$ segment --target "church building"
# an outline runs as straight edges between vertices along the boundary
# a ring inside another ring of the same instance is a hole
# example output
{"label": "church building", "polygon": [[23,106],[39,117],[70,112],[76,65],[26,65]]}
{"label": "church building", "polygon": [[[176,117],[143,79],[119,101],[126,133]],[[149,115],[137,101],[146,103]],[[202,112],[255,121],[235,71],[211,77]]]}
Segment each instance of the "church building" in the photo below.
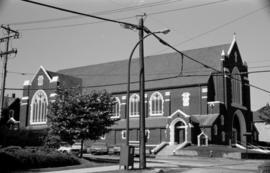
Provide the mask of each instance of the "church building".
{"label": "church building", "polygon": [[[147,146],[155,148],[162,144],[173,145],[184,145],[189,144],[202,146],[210,144],[225,145],[252,143],[258,138],[253,134],[254,128],[250,103],[250,90],[248,74],[248,66],[242,59],[235,37],[230,44],[225,44],[183,51],[184,55],[175,52],[145,57],[145,113],[146,117],[145,121],[146,125]],[[38,129],[47,127],[47,106],[56,96],[56,89],[60,86],[65,88],[80,86],[82,89],[82,94],[87,94],[94,90],[106,90],[115,96],[116,102],[112,118],[119,119],[106,135],[101,139],[108,144],[118,146],[125,142],[126,134],[126,117],[125,110],[128,105],[126,105],[126,99],[130,100],[129,108],[130,124],[130,139],[131,143],[135,144],[139,142],[139,106],[140,99],[139,92],[139,59],[134,59],[131,64],[131,91],[130,98],[126,98],[128,61],[124,60],[94,65],[85,66],[61,70],[57,72],[51,72],[42,67],[38,71],[35,75],[32,80],[24,82],[20,113],[20,128]],[[186,57],[186,55],[207,65],[206,67]]]}

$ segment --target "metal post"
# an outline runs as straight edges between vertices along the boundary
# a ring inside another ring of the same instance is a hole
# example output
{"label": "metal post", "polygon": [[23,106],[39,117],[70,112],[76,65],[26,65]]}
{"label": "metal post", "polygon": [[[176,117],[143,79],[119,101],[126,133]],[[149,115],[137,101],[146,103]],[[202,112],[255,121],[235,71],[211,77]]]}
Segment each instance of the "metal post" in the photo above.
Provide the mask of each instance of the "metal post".
{"label": "metal post", "polygon": [[140,71],[140,112],[140,151],[139,149],[140,155],[140,169],[142,169],[146,168],[146,164],[145,147],[145,103],[144,90],[145,86],[144,82],[145,78],[144,73],[144,46],[143,42],[144,32],[143,27],[144,29],[144,21],[143,17],[145,16],[140,16],[139,21],[139,28],[140,26],[139,34],[139,40],[141,40],[139,48],[139,53]]}
{"label": "metal post", "polygon": [[[152,32],[150,32],[146,35],[144,37],[142,32],[142,34],[139,34],[139,40],[134,47],[131,52],[130,57],[129,55],[128,66],[127,89],[126,108],[125,115],[126,113],[126,144],[127,148],[129,145],[129,107],[130,89],[130,75],[131,61],[134,53],[136,49],[139,45],[142,46],[142,49],[140,49],[140,53],[142,50],[142,58],[143,56],[143,45],[141,44],[145,38],[149,37],[151,35],[160,33],[165,34],[169,33],[170,31],[169,29],[165,29],[167,30]],[[145,168],[146,166],[145,156],[145,147],[144,148],[143,150],[140,147],[140,151],[143,151],[144,151],[144,153],[142,155],[140,152],[140,156],[141,156],[143,156],[144,159],[142,160],[141,157],[140,158],[144,164],[141,166],[139,167],[141,168]],[[140,125],[140,127],[144,127],[145,130],[145,120],[143,120],[143,126]],[[141,112],[140,115],[145,115],[144,114],[144,103],[143,106],[143,114]],[[144,94],[143,92],[143,97],[140,98],[143,98],[143,104],[144,102]],[[144,93],[144,83],[143,84],[143,90],[142,90]],[[145,145],[145,138],[143,138],[144,144]],[[144,82],[144,78],[144,76],[143,76],[143,80],[139,80]],[[143,131],[143,137],[145,134],[143,129]],[[144,68],[144,65],[144,63],[139,63],[142,64]],[[141,69],[140,71],[140,77],[141,75]],[[140,28],[144,28],[143,27],[143,24],[142,26]],[[143,33],[143,30],[141,29],[140,32],[142,31]],[[140,117],[140,121],[141,123],[141,119]],[[140,139],[140,143],[141,145],[141,141]],[[123,26],[126,28],[128,27]],[[143,68],[143,70],[144,73],[144,70]],[[120,161],[121,163],[121,158]],[[141,105],[140,107],[142,107]],[[141,130],[139,131],[141,132]],[[140,134],[141,137],[141,133]],[[142,59],[143,61],[143,58]]]}
{"label": "metal post", "polygon": [[129,145],[129,105],[130,101],[129,103],[130,93],[130,75],[131,61],[134,53],[136,49],[144,39],[151,35],[161,33],[166,34],[170,31],[167,29],[166,30],[154,32],[152,33],[150,33],[146,35],[141,39],[137,42],[132,51],[129,57],[128,64],[128,68],[127,85],[127,92],[126,105],[127,105],[125,113],[126,115],[126,145]]}
{"label": "metal post", "polygon": [[130,73],[131,61],[132,55],[134,51],[133,51],[129,59],[128,66],[128,78],[127,89],[126,104],[126,113],[125,111],[126,119],[126,145],[129,146],[129,106],[130,90]]}

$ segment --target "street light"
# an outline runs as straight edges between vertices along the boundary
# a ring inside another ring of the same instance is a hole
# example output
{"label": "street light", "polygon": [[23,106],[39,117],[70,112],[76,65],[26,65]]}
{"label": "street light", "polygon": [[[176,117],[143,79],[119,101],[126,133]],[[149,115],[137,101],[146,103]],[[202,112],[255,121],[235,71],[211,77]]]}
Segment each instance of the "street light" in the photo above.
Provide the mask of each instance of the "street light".
{"label": "street light", "polygon": [[130,90],[130,74],[131,60],[135,51],[139,44],[140,45],[144,39],[154,34],[160,34],[158,33],[166,34],[170,32],[170,30],[169,29],[165,29],[165,30],[153,32],[149,33],[139,40],[136,44],[132,50],[132,51],[129,57],[128,66],[128,74],[127,91],[126,106],[126,146],[129,146],[129,106]]}

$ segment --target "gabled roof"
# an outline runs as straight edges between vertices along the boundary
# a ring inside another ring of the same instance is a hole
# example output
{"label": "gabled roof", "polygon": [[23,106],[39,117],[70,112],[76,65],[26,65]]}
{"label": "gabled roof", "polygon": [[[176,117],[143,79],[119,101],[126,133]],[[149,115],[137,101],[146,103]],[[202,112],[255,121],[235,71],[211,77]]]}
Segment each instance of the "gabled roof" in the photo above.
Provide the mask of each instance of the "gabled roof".
{"label": "gabled roof", "polygon": [[82,81],[81,79],[76,77],[63,74],[59,73],[46,70],[49,76],[52,78],[57,76],[59,79],[60,82],[61,80],[60,84],[61,86],[66,88],[71,87],[81,86]]}
{"label": "gabled roof", "polygon": [[16,101],[21,99],[13,97],[7,96],[5,96],[4,99],[4,108],[7,108],[15,102]]}
{"label": "gabled roof", "polygon": [[218,118],[219,114],[206,114],[204,115],[192,115],[191,117],[192,121],[198,123],[200,127],[208,127],[212,126],[216,119]]}
{"label": "gabled roof", "polygon": [[268,103],[266,105],[254,112],[253,113],[253,122],[266,122],[266,120],[270,120],[270,107]]}
{"label": "gabled roof", "polygon": [[[146,79],[145,87],[146,89],[159,88],[165,88],[199,84],[207,84],[209,76],[213,71],[204,67],[203,66],[184,57],[183,64],[182,66],[181,55],[177,53],[168,53],[164,54],[156,55],[145,57],[145,81]],[[126,89],[128,62],[127,60],[113,62],[86,66],[61,70],[58,72],[60,73],[80,78],[82,79],[82,85],[91,89],[105,89],[111,92],[119,92],[127,90]],[[222,49],[227,52],[231,44],[224,44],[210,47],[195,49],[184,51],[185,54],[195,59],[219,70],[221,69],[221,61],[220,63]],[[138,85],[139,59],[133,59],[131,67],[131,90],[138,90],[139,86]],[[194,75],[191,77],[180,77],[181,67],[183,67],[182,75]],[[199,74],[208,74],[205,76],[193,76]],[[163,78],[163,80],[159,79]]]}

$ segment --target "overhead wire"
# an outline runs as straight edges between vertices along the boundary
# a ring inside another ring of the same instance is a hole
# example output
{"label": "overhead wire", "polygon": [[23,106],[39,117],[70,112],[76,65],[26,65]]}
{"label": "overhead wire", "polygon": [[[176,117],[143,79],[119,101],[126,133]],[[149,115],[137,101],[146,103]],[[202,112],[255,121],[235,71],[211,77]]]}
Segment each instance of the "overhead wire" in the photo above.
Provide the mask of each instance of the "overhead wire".
{"label": "overhead wire", "polygon": [[[53,26],[39,27],[34,27],[24,28],[18,29],[21,31],[30,31],[43,30],[58,29],[63,28],[74,27],[88,25],[97,24],[106,22],[108,21],[97,21],[95,22],[87,22],[72,24],[57,25]],[[195,8],[212,5],[212,4],[221,3],[229,0],[219,0],[221,1],[217,1],[209,3],[204,3],[193,5],[187,7],[183,7],[170,10],[160,11],[151,13],[147,13],[148,16],[152,16],[154,15],[161,14],[178,11],[190,9]],[[117,18],[113,20],[122,20],[131,19],[135,17],[136,16],[129,16],[127,17]],[[26,2],[29,0],[21,0]]]}
{"label": "overhead wire", "polygon": [[[149,3],[145,3],[141,5],[125,7],[111,10],[97,11],[99,12],[92,13],[92,15],[103,15],[112,14],[116,13],[123,12],[140,9],[141,8],[147,8],[155,6],[163,5],[167,5],[171,3],[179,2],[184,0],[163,0],[161,1]],[[83,17],[79,15],[73,15],[71,16],[55,18],[50,18],[39,20],[34,20],[21,22],[17,22],[9,23],[9,25],[16,25],[14,26],[23,25],[36,24],[40,23],[57,22],[55,21],[69,20],[81,18]]]}
{"label": "overhead wire", "polygon": [[[161,78],[151,79],[146,79],[145,82],[151,82],[163,80],[172,79],[182,77],[203,77],[212,75],[213,76],[222,76],[225,74],[219,73],[215,73],[209,74],[211,73],[199,74],[184,74],[180,75],[175,73],[174,74],[175,75]],[[127,82],[122,82],[120,83],[107,84],[93,85],[83,86],[77,87],[81,89],[98,88],[110,86],[123,85],[127,84]],[[270,71],[270,70],[263,70],[259,71],[243,72],[242,72],[234,74],[232,75],[244,75],[248,74],[263,73],[269,73]],[[6,90],[25,90],[22,88],[6,88]],[[58,88],[43,88],[43,90],[55,90]],[[139,81],[131,81],[131,84],[135,84],[140,82]],[[71,89],[75,87],[68,87],[66,88],[61,88],[64,89]],[[28,90],[36,90],[39,88],[31,88]],[[269,93],[270,93],[270,91],[265,90]],[[174,73],[170,73],[172,74]]]}
{"label": "overhead wire", "polygon": [[[202,72],[211,72],[208,70],[190,71],[187,71],[183,72],[183,67],[180,63],[180,74],[184,75],[185,73],[185,77],[190,76],[198,76],[203,75],[201,76],[208,75],[209,73],[202,74]],[[76,77],[83,77],[98,76],[102,77],[107,76],[105,77],[112,76],[126,76],[126,74],[90,74],[76,73],[71,75],[67,74],[63,74],[66,75]],[[166,75],[175,75],[179,73],[174,72],[163,72],[161,73],[145,73],[146,76]],[[257,71],[242,72],[238,73],[241,75],[245,74],[262,73],[270,72],[270,70],[255,70]],[[35,73],[23,72],[7,71],[7,73],[16,74],[26,76],[24,75],[29,75],[33,76],[34,74]],[[133,76],[137,76],[139,74],[137,73],[134,73],[129,75]],[[61,74],[63,73],[58,73]],[[269,65],[268,67],[270,67]],[[0,74],[2,74],[1,72]],[[216,73],[215,75],[217,75]],[[201,74],[198,74],[199,73]]]}
{"label": "overhead wire", "polygon": [[[129,23],[115,20],[92,15],[74,11],[58,7],[41,3],[36,2],[28,0],[21,0],[23,1],[39,5],[51,8],[62,11],[76,14],[102,20],[115,23],[127,25],[135,28],[139,30],[143,29],[145,32],[149,34],[150,33],[164,45],[169,47],[180,54],[195,62],[198,63],[204,67],[210,69],[214,70],[215,72],[222,73],[221,71],[204,63],[197,60],[192,57],[189,56],[180,51],[170,44],[161,38],[156,34],[152,32],[147,27],[141,28],[138,26],[134,24]],[[250,86],[263,91],[270,93],[270,91],[268,91],[266,90],[251,84],[244,84]],[[232,79],[237,80],[239,79],[235,79],[232,77],[230,77]],[[111,83],[110,86],[112,85]]]}
{"label": "overhead wire", "polygon": [[[177,52],[182,55],[184,54],[185,56],[186,57],[191,60],[198,63],[199,64],[206,68],[212,69],[213,70],[218,73],[223,73],[223,72],[215,68],[197,60],[190,56],[186,54],[185,54],[181,51],[180,51],[170,44],[164,40],[156,34],[152,32],[146,27],[144,27],[144,31],[149,34],[150,32],[158,41],[159,39],[159,42],[166,46],[167,46]],[[270,91],[267,90],[259,87],[252,84],[249,84],[245,83],[244,85],[250,86],[254,88],[258,89],[265,92],[270,93]],[[231,76],[228,77],[237,81],[241,81],[240,82],[242,81],[238,79]]]}
{"label": "overhead wire", "polygon": [[92,18],[101,20],[114,23],[130,26],[130,27],[134,27],[136,29],[141,29],[138,26],[138,25],[130,23],[117,20],[106,18],[90,14],[86,14],[86,13],[79,12],[72,10],[67,9],[58,7],[56,6],[46,4],[33,1],[29,0],[20,0],[22,1],[38,5],[45,7],[51,8],[54,9],[65,12],[70,13],[71,13],[87,17],[91,17]]}
{"label": "overhead wire", "polygon": [[[270,6],[269,3],[268,5],[258,8],[243,15],[226,22],[211,29],[198,34],[187,39],[173,45],[173,46],[177,46],[176,47],[183,44],[194,40],[208,34],[220,29],[226,26],[236,22],[252,15],[260,11],[265,9]],[[161,50],[155,53],[160,53],[165,51],[166,50],[168,49],[166,48],[162,50]]]}

